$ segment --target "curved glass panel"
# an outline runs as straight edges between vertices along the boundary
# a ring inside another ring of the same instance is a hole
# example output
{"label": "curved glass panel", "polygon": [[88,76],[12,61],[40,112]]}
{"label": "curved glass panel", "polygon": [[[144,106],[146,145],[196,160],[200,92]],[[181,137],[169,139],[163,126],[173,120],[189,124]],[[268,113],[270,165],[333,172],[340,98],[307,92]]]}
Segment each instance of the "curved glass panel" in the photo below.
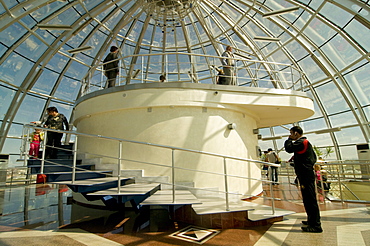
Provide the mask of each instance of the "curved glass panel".
{"label": "curved glass panel", "polygon": [[0,119],[2,120],[6,114],[7,111],[9,107],[16,92],[16,91],[9,89],[2,85],[0,85]]}
{"label": "curved glass panel", "polygon": [[369,77],[370,65],[368,64],[366,65],[361,67],[344,76],[344,77],[347,81],[350,88],[351,88],[355,95],[357,100],[359,101],[361,105],[369,105],[370,103],[370,88]]}
{"label": "curved glass panel", "polygon": [[317,88],[316,87],[316,91],[327,113],[330,114],[336,113],[341,111],[346,110],[349,108],[340,91],[339,91],[337,86],[333,83],[327,83]]}

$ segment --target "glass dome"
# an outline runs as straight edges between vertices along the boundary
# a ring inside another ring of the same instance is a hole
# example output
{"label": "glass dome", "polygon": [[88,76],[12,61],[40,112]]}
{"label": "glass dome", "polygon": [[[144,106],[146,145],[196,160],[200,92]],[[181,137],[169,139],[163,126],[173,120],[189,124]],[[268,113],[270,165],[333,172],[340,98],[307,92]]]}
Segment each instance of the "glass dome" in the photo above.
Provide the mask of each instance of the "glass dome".
{"label": "glass dome", "polygon": [[[293,123],[301,125],[314,145],[323,150],[329,149],[334,151],[328,159],[357,159],[356,144],[368,143],[370,135],[369,122],[370,115],[369,50],[370,46],[369,1],[353,0],[332,1],[326,0],[271,0],[267,1],[227,0],[30,0],[0,0],[0,103],[1,125],[0,148],[2,153],[18,153],[23,124],[42,118],[47,107],[56,106],[65,116],[72,117],[75,102],[84,92],[84,84],[88,78],[90,83],[98,85],[102,77],[99,67],[112,45],[119,47],[122,69],[120,84],[157,81],[160,74],[166,74],[169,81],[185,81],[205,83],[212,83],[213,66],[221,64],[214,57],[220,56],[228,45],[232,46],[236,54],[249,60],[287,64],[281,70],[292,68],[302,72],[303,90],[314,99],[316,113],[308,119]],[[282,149],[284,140],[291,125],[285,125],[261,129],[260,148]],[[244,59],[240,65],[247,67],[248,62]],[[140,74],[141,80],[135,80],[135,73]],[[287,85],[281,84],[279,88],[290,89]],[[272,82],[264,87],[277,87]],[[248,68],[239,71],[249,73]]]}

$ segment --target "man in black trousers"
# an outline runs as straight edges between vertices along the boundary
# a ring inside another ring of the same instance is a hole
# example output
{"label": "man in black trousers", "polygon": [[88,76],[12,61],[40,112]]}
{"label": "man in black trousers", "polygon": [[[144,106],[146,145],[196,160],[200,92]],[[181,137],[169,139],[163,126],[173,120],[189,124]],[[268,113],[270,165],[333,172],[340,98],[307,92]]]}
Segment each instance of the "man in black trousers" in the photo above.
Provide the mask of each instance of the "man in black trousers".
{"label": "man in black trousers", "polygon": [[[64,126],[67,131],[69,130],[69,126],[67,118],[62,114],[59,113],[56,107],[48,107],[47,110],[48,116],[45,121],[44,124],[45,127],[55,130],[64,130]],[[47,132],[47,136],[46,145],[48,146],[46,149],[45,158],[48,159],[57,159],[57,154],[58,150],[61,146],[61,140],[63,136],[63,133],[62,133],[50,131]]]}
{"label": "man in black trousers", "polygon": [[303,227],[301,227],[302,231],[307,232],[319,233],[323,231],[320,220],[320,213],[319,208],[316,197],[315,184],[315,176],[313,167],[317,160],[315,152],[313,150],[312,146],[305,136],[303,138],[303,132],[302,128],[298,126],[295,126],[290,129],[290,134],[289,138],[285,141],[284,145],[285,149],[288,153],[294,153],[294,168],[300,184],[302,196],[303,201],[307,216],[307,221],[302,221]]}
{"label": "man in black trousers", "polygon": [[107,64],[105,64],[103,65],[104,71],[104,73],[107,78],[107,83],[106,87],[114,87],[116,83],[116,77],[118,76],[119,72],[119,68],[118,51],[118,47],[114,46],[111,46],[110,51],[110,52],[106,57],[103,62]]}

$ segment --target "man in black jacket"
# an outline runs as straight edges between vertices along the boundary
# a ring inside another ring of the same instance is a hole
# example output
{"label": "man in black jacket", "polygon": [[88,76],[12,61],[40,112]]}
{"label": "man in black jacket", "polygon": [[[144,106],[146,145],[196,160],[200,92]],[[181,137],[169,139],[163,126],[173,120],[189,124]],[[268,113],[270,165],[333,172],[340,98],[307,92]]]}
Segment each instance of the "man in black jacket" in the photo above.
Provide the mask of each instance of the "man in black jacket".
{"label": "man in black jacket", "polygon": [[[68,132],[69,128],[69,125],[66,117],[62,114],[58,113],[58,111],[56,107],[48,107],[47,110],[48,116],[45,121],[44,124],[45,127],[55,130],[62,130],[66,129]],[[62,133],[50,131],[47,132],[47,136],[46,145],[48,146],[46,149],[46,158],[49,159],[57,159],[57,154],[58,150],[61,146],[61,140],[63,136],[63,133]]]}
{"label": "man in black jacket", "polygon": [[307,232],[314,232],[319,233],[323,231],[321,226],[320,217],[320,213],[316,197],[315,184],[315,176],[313,167],[316,162],[316,155],[312,147],[307,138],[302,136],[303,132],[302,128],[298,126],[295,126],[290,129],[290,134],[289,138],[285,141],[284,145],[285,149],[288,153],[294,153],[294,168],[299,181],[300,182],[302,197],[307,216],[307,221],[302,221],[304,226],[301,227],[302,231]]}
{"label": "man in black jacket", "polygon": [[110,49],[110,52],[106,57],[103,62],[107,64],[104,64],[103,66],[105,75],[107,78],[107,83],[106,87],[114,87],[116,82],[116,78],[119,73],[119,62],[117,54],[118,52],[118,47],[114,46],[113,45]]}

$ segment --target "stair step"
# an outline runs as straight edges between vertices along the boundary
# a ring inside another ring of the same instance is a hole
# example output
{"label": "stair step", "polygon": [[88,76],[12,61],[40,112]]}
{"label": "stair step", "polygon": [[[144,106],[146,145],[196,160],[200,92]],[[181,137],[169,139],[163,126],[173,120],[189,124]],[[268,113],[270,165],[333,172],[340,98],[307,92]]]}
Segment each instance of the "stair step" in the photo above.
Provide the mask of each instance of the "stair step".
{"label": "stair step", "polygon": [[271,206],[256,204],[254,205],[256,205],[254,210],[248,212],[248,219],[252,221],[256,221],[265,220],[271,218],[280,217],[296,213],[293,211],[281,209],[275,207],[274,211],[273,211]]}
{"label": "stair step", "polygon": [[[190,190],[194,195],[194,191],[197,189],[193,189],[194,187],[194,182],[175,182],[175,189],[178,190]],[[172,184],[164,183],[162,183],[161,186],[161,190],[172,190]]]}
{"label": "stair step", "polygon": [[[47,159],[44,161],[44,165],[73,165],[73,159]],[[27,163],[27,165],[33,165],[31,166],[41,165],[41,160],[31,159],[29,159]],[[76,160],[76,164],[81,164],[82,162],[82,160]]]}
{"label": "stair step", "polygon": [[[82,193],[94,192],[99,190],[108,189],[113,187],[117,187],[118,179],[117,177],[104,177],[102,178],[87,179],[79,180],[75,180],[73,183],[71,180],[65,181],[59,181],[51,182],[49,183],[56,184],[64,184],[68,186],[71,190],[75,192]],[[121,181],[121,185],[130,184],[134,182],[134,181],[133,177],[121,177],[120,180]]]}
{"label": "stair step", "polygon": [[143,177],[144,170],[121,170],[121,175],[128,176],[139,177]]}
{"label": "stair step", "polygon": [[229,203],[229,207],[227,210],[226,201],[226,200],[222,198],[218,197],[206,197],[204,198],[199,198],[199,200],[203,203],[200,205],[194,205],[192,206],[197,215],[202,215],[207,214],[224,213],[231,212],[246,211],[253,210],[254,206],[249,204],[249,203],[242,201],[241,201],[237,203]]}
{"label": "stair step", "polygon": [[144,195],[154,190],[159,190],[160,186],[160,183],[131,183],[133,184],[128,184],[120,187],[120,193],[118,193],[118,188],[116,187],[104,190],[97,191],[93,193],[89,193],[88,195],[91,196],[98,195],[102,195],[107,196],[105,195],[114,196],[118,196],[139,195]]}
{"label": "stair step", "polygon": [[[95,171],[76,171],[75,174],[75,180],[88,179],[101,178],[105,177],[109,174],[111,174],[111,170],[99,170]],[[46,182],[49,183],[59,181],[67,181],[72,180],[72,172],[55,172],[51,173],[46,173]]]}
{"label": "stair step", "polygon": [[[73,167],[68,165],[68,166],[51,165],[47,164],[49,165],[44,165],[44,168],[43,173],[45,174],[49,173],[62,172],[71,172]],[[77,170],[85,169],[86,170],[93,170],[95,166],[96,165],[88,164],[81,164],[83,165],[78,165],[76,166]],[[31,168],[31,174],[36,174],[40,173],[41,169],[41,166],[39,165],[28,165],[28,168]]]}
{"label": "stair step", "polygon": [[237,202],[229,203],[229,207],[227,209],[225,199],[221,199],[220,197],[209,197],[205,198],[198,198],[203,204],[197,204],[192,206],[197,215],[212,214],[233,212],[248,211],[248,219],[252,221],[266,220],[266,219],[278,217],[295,213],[296,212],[287,210],[275,208],[274,213],[271,206],[257,204],[252,202],[243,201],[241,200]]}
{"label": "stair step", "polygon": [[169,177],[167,176],[146,176],[142,177],[137,177],[134,179],[138,182],[144,183],[144,182],[148,183],[152,182],[161,183],[169,183]]}
{"label": "stair step", "polygon": [[140,203],[140,205],[182,205],[197,204],[201,204],[201,200],[200,202],[190,191],[184,190],[175,190],[175,201],[173,201],[173,195],[172,190],[160,190]]}

